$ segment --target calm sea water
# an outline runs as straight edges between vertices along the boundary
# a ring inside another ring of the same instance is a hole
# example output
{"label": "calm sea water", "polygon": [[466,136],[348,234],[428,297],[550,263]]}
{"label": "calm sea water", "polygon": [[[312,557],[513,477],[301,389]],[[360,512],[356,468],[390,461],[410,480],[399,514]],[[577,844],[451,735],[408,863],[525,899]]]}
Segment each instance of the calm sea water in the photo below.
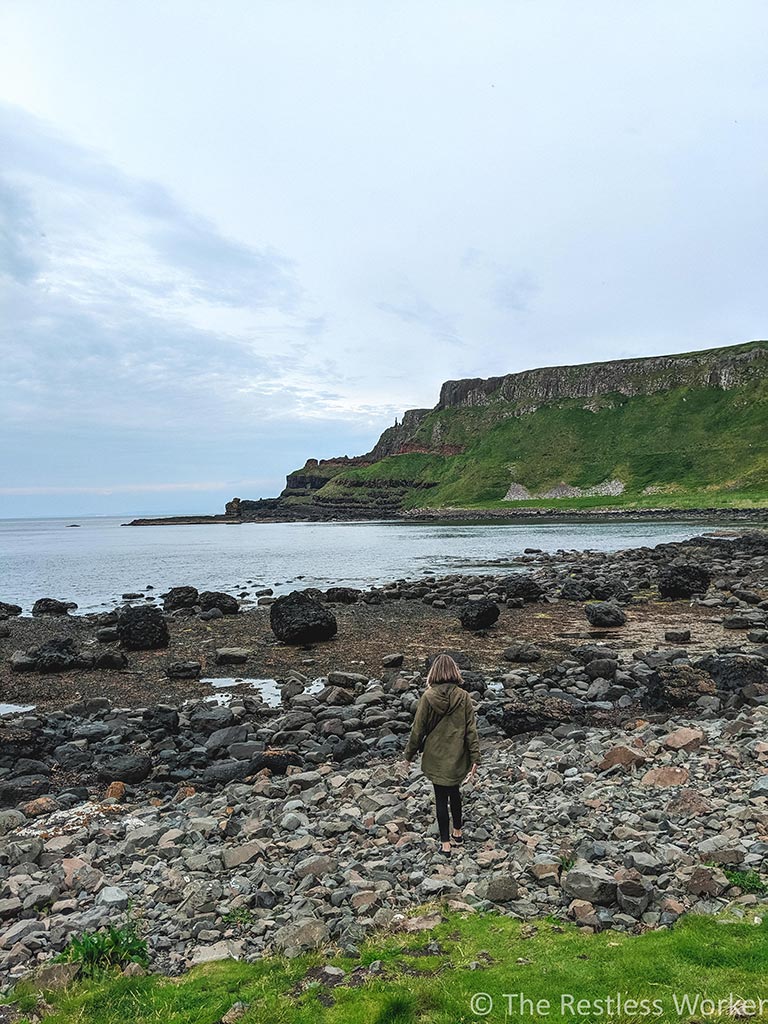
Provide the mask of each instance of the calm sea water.
{"label": "calm sea water", "polygon": [[35,599],[44,596],[77,602],[82,612],[113,606],[124,593],[142,591],[150,584],[158,595],[175,584],[233,592],[271,586],[277,594],[298,587],[340,585],[365,586],[416,575],[490,571],[529,547],[552,551],[563,548],[610,550],[686,539],[708,529],[704,523],[510,524],[412,524],[392,522],[285,524],[204,525],[129,527],[121,525],[129,518],[97,517],[77,519],[0,520],[0,600],[21,604],[27,613]]}

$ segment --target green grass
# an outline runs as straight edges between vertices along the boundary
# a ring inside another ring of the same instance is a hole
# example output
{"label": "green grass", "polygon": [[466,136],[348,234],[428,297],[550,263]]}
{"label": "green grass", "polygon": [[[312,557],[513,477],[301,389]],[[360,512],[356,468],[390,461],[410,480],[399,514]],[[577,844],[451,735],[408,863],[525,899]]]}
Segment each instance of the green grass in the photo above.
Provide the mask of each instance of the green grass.
{"label": "green grass", "polygon": [[[611,931],[592,936],[547,920],[531,926],[494,914],[462,915],[451,912],[437,928],[427,933],[376,936],[362,946],[360,959],[337,957],[327,961],[346,970],[345,984],[333,988],[317,983],[312,970],[325,962],[319,954],[290,961],[275,956],[252,964],[230,961],[202,966],[175,980],[153,976],[79,982],[63,993],[48,995],[54,1009],[46,1024],[160,1024],[214,1024],[238,1000],[250,1005],[242,1024],[450,1024],[517,1019],[595,1022],[701,1020],[706,1014],[676,1011],[672,993],[726,999],[730,993],[746,1000],[766,995],[764,980],[768,967],[768,924],[726,922],[708,917],[687,916],[673,929],[650,932],[637,937]],[[618,994],[635,999],[660,1000],[662,1014],[648,1017],[628,1012],[599,1013],[593,1004],[589,1013],[560,1012],[562,995],[593,1001]],[[505,1016],[506,993],[521,993],[535,1002],[546,998],[551,1004],[550,1014]],[[496,1007],[487,1017],[472,1013],[470,999],[477,992],[488,993]],[[381,973],[351,972],[376,960],[382,961]],[[26,1011],[32,1008],[34,996],[22,993],[17,997]],[[768,1012],[754,1018],[768,1021]]]}
{"label": "green grass", "polygon": [[768,883],[754,870],[742,871],[734,869],[724,868],[723,870],[731,885],[738,886],[743,892],[761,895],[768,894]]}
{"label": "green grass", "polygon": [[[515,418],[508,403],[492,400],[487,406],[436,410],[420,426],[417,439],[428,446],[435,436],[443,443],[466,446],[460,455],[403,454],[335,475],[317,496],[363,502],[375,496],[382,486],[412,484],[403,497],[403,508],[560,508],[747,507],[768,504],[768,380],[757,380],[751,384],[729,390],[679,388],[672,391],[630,398],[619,394],[602,396],[597,411],[584,410],[580,401],[561,402]],[[622,496],[504,502],[503,498],[511,481],[522,483],[534,494],[563,482],[585,489],[615,477],[627,486]],[[643,494],[647,487],[662,488],[661,493]]]}

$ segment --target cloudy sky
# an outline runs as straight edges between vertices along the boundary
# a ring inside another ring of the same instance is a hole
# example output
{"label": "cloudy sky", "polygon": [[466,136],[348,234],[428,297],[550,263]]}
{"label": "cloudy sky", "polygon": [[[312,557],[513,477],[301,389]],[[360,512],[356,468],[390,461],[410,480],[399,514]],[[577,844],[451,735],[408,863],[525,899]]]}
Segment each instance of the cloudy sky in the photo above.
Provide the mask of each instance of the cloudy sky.
{"label": "cloudy sky", "polygon": [[766,173],[768,166],[768,4],[746,0],[471,0],[1,0],[0,28],[0,516],[217,510],[227,497],[276,494],[288,470],[314,457],[364,452],[404,408],[433,405],[443,379],[500,374],[535,366],[698,349],[768,336]]}

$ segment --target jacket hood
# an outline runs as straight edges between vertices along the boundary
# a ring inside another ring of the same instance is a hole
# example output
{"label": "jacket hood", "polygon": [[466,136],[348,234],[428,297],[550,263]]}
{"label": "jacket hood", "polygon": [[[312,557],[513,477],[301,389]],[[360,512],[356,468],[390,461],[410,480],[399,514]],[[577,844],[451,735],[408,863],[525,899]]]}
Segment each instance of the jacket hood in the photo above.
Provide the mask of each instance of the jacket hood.
{"label": "jacket hood", "polygon": [[443,715],[452,711],[462,702],[463,690],[454,683],[439,683],[427,687],[425,694],[427,700],[436,713]]}

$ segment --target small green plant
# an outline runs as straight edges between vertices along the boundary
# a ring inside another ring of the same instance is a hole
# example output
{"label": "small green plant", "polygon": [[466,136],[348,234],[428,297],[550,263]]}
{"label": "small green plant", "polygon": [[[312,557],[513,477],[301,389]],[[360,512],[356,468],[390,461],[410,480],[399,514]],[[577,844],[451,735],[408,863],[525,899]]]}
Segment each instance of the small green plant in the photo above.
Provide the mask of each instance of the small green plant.
{"label": "small green plant", "polygon": [[72,937],[68,945],[56,959],[60,961],[80,963],[82,974],[87,977],[96,977],[111,970],[124,968],[128,963],[136,963],[144,967],[148,966],[149,960],[147,943],[139,934],[133,922],[120,927],[111,926],[105,931],[84,933],[79,936]]}
{"label": "small green plant", "polygon": [[222,916],[222,922],[226,925],[234,926],[240,929],[246,929],[252,924],[254,919],[252,911],[248,907],[240,906],[229,911]]}
{"label": "small green plant", "polygon": [[575,857],[571,857],[563,858],[561,864],[561,870],[563,874],[567,873],[575,864]]}
{"label": "small green plant", "polygon": [[738,886],[743,892],[761,895],[768,894],[768,884],[755,870],[741,871],[733,869],[724,868],[723,870],[726,877],[733,886]]}

